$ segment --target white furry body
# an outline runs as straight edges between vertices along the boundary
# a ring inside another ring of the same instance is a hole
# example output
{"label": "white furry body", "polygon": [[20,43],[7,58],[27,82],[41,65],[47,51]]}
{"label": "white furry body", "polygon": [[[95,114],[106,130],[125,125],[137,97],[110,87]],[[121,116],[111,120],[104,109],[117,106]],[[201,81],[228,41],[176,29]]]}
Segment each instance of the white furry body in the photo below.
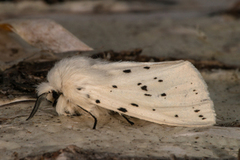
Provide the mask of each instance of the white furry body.
{"label": "white furry body", "polygon": [[94,111],[96,107],[100,107],[145,120],[161,124],[192,127],[209,126],[215,124],[215,113],[212,100],[210,99],[206,84],[198,71],[190,62],[184,61],[177,61],[153,63],[120,62],[110,63],[83,57],[74,57],[60,60],[49,72],[47,78],[48,82],[38,85],[38,95],[49,92],[53,90],[57,92],[62,93],[57,101],[56,110],[59,115],[63,115],[67,113],[74,114],[75,110],[78,110],[80,106],[94,115],[96,114]]}

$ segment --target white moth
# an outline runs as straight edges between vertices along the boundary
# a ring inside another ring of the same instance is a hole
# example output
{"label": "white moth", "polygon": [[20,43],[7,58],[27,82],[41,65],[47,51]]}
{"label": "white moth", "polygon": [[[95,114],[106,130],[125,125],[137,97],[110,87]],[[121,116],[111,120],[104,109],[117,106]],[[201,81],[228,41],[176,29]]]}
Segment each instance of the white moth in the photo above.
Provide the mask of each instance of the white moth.
{"label": "white moth", "polygon": [[[82,109],[90,114],[94,118],[95,122],[93,128],[95,128],[97,123],[96,115],[94,111],[97,107],[100,107],[117,112],[122,115],[126,115],[153,122],[160,124],[179,126],[194,127],[209,126],[215,124],[215,113],[212,100],[210,99],[206,84],[197,69],[189,61],[175,61],[152,63],[122,62],[109,63],[104,61],[91,59],[84,57],[73,57],[64,59],[57,63],[49,72],[47,76],[48,82],[41,83],[37,88],[38,94],[38,98],[32,112],[27,120],[33,117],[37,110],[42,100],[47,99],[52,101],[54,106],[56,106],[56,110],[59,115],[76,114],[79,109]],[[131,123],[133,123],[127,119]]]}

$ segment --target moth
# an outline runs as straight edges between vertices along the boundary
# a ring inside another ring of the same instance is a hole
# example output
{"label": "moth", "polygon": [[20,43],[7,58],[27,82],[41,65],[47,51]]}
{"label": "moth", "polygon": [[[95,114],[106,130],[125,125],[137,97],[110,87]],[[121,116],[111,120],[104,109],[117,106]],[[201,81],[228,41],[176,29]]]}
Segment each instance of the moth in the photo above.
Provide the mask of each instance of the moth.
{"label": "moth", "polygon": [[93,111],[100,107],[117,112],[125,118],[129,123],[134,124],[124,116],[126,115],[155,123],[175,126],[198,127],[210,126],[216,123],[216,115],[214,109],[212,100],[210,99],[206,84],[198,70],[188,61],[177,61],[141,63],[137,62],[116,62],[110,63],[105,61],[78,56],[64,59],[57,63],[49,72],[47,76],[47,81],[40,84],[37,88],[38,97],[31,113],[27,120],[33,117],[37,111],[42,101],[47,99],[52,102],[52,105],[56,107],[56,112],[60,115],[76,115],[80,109],[90,114],[94,119],[93,129],[95,129],[97,124],[97,113]]}

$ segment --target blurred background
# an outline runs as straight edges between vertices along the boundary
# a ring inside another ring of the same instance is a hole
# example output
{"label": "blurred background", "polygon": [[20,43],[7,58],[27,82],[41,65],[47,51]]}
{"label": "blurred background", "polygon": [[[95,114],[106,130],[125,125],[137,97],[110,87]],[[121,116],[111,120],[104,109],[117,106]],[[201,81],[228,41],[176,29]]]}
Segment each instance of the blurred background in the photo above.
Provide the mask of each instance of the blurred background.
{"label": "blurred background", "polygon": [[[0,2],[0,20],[13,19],[29,19],[48,18],[53,20],[60,24],[81,40],[98,52],[110,50],[119,51],[140,48],[143,55],[159,57],[190,58],[197,60],[201,59],[212,60],[216,60],[231,65],[238,65],[239,61],[238,51],[240,51],[239,36],[240,31],[239,26],[239,11],[240,1],[234,0],[145,0],[138,1],[136,0],[86,0],[82,1],[72,0],[14,0],[10,1],[5,0]],[[0,50],[7,52],[5,41],[0,38]],[[18,53],[14,53],[7,61],[11,61],[15,57],[19,57]],[[7,44],[8,48],[10,48],[10,44]],[[19,47],[14,46],[15,49]]]}

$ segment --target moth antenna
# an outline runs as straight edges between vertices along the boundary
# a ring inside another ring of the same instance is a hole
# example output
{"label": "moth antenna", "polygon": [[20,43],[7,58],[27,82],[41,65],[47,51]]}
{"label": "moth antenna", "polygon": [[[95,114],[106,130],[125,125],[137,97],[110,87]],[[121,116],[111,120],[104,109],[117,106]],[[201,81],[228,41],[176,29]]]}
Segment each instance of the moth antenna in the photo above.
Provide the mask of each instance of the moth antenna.
{"label": "moth antenna", "polygon": [[94,118],[94,122],[93,129],[96,129],[97,122],[97,118],[92,114],[90,114],[92,113],[86,110],[80,106],[76,105],[79,107],[84,111],[88,113]]}
{"label": "moth antenna", "polygon": [[134,125],[134,122],[130,121],[125,115],[121,114],[121,116],[127,120],[127,122],[131,124],[132,125]]}
{"label": "moth antenna", "polygon": [[45,98],[46,100],[46,97],[48,93],[44,93],[39,96],[37,98],[36,102],[32,111],[28,118],[27,117],[26,121],[30,119],[34,116],[38,109],[41,103]]}

